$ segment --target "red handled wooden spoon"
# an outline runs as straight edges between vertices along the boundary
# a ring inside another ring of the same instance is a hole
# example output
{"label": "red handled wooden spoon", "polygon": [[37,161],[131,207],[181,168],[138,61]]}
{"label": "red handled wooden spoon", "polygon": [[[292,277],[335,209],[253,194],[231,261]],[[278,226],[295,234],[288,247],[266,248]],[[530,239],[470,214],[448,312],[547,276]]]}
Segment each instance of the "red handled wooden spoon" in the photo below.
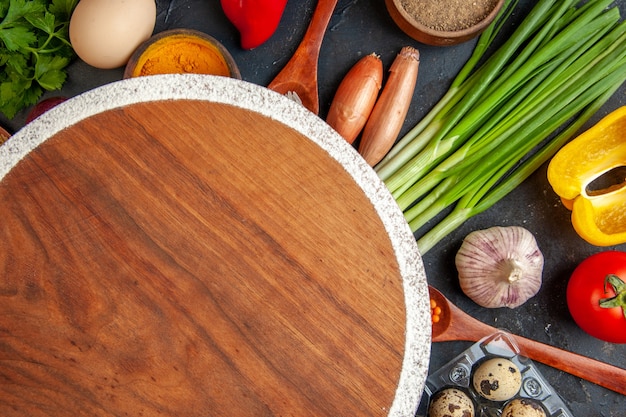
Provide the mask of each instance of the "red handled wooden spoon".
{"label": "red handled wooden spoon", "polygon": [[[519,348],[522,355],[596,384],[626,396],[626,370],[606,363],[519,336],[509,334]],[[491,326],[481,322],[470,316],[452,303],[441,292],[429,285],[430,296],[441,309],[440,319],[437,323],[433,323],[432,332],[432,342],[457,341],[469,341],[476,342],[498,330]]]}

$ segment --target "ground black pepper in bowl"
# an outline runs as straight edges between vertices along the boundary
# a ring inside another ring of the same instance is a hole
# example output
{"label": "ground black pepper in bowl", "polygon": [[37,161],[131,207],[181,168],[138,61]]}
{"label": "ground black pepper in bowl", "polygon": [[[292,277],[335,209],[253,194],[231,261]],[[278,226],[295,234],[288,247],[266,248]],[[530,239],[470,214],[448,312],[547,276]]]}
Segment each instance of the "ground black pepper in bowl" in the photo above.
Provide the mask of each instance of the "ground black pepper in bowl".
{"label": "ground black pepper in bowl", "polygon": [[386,7],[395,23],[407,34],[413,38],[425,44],[440,46],[454,45],[467,41],[481,34],[495,18],[505,3],[505,0],[385,0]]}
{"label": "ground black pepper in bowl", "polygon": [[498,0],[401,0],[401,4],[405,11],[421,24],[435,30],[453,32],[469,28],[477,24],[487,17],[497,4]]}

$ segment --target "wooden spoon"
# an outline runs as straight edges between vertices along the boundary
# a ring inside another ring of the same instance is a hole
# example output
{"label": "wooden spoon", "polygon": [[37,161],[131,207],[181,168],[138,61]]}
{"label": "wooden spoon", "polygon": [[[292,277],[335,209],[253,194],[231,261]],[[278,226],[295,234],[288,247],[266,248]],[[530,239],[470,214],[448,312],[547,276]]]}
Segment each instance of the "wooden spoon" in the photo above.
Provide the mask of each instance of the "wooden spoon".
{"label": "wooden spoon", "polygon": [[325,32],[338,0],[319,0],[314,11],[311,21],[303,38],[291,59],[267,87],[282,94],[289,95],[295,93],[302,104],[313,113],[319,114],[318,81],[317,76],[319,53]]}
{"label": "wooden spoon", "polygon": [[4,128],[0,127],[0,145],[6,141],[11,136]]}
{"label": "wooden spoon", "polygon": [[[520,353],[524,356],[612,390],[626,396],[626,370],[618,367],[548,345],[519,336],[510,334],[512,338],[520,349]],[[454,341],[470,341],[475,342],[497,331],[497,329],[481,322],[468,315],[452,303],[440,292],[429,285],[430,296],[442,310],[439,322],[433,324],[432,333],[433,342]]]}

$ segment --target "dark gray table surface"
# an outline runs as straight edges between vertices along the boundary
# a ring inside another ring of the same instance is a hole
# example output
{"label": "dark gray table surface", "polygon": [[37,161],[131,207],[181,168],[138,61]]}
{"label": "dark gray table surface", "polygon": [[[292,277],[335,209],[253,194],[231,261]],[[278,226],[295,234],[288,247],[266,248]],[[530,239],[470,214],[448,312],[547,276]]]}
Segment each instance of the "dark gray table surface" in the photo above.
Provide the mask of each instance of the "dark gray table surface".
{"label": "dark gray table surface", "polygon": [[[423,257],[429,281],[466,312],[484,322],[520,335],[626,368],[626,345],[609,344],[592,338],[579,329],[570,317],[566,305],[565,290],[568,277],[578,263],[591,254],[609,249],[591,246],[578,237],[571,226],[569,212],[563,207],[547,182],[545,165],[517,189],[488,211],[468,221]],[[374,52],[380,55],[387,69],[402,46],[413,45],[421,51],[420,70],[415,94],[403,132],[413,126],[446,91],[451,80],[473,50],[474,41],[451,47],[435,47],[423,45],[410,38],[397,28],[387,13],[383,0],[339,0],[321,49],[319,68],[320,117],[325,117],[335,90],[348,69],[362,56]],[[534,234],[545,257],[543,284],[539,294],[517,309],[487,309],[477,306],[460,291],[453,259],[463,237],[472,231],[496,225],[517,225],[525,227]],[[158,14],[155,32],[176,28],[191,28],[206,32],[224,44],[237,62],[244,80],[266,86],[286,63],[301,40],[315,5],[315,0],[290,0],[278,30],[267,43],[251,51],[241,50],[237,31],[226,19],[217,0],[157,0]],[[540,371],[555,388],[576,416],[626,416],[626,397],[549,367],[539,364]],[[47,93],[46,96],[62,95],[70,97],[101,85],[121,79],[123,70],[98,70],[76,60],[69,68],[69,78],[61,91]],[[431,369],[437,369],[472,344],[467,342],[434,343],[432,350]],[[626,87],[622,87],[590,122],[595,122],[611,111],[626,103]],[[12,133],[23,126],[27,110],[21,112],[11,121],[0,115],[0,123]],[[508,31],[517,24],[535,2],[521,0]],[[618,1],[622,14],[626,14],[626,1]],[[626,245],[619,245],[617,249],[626,250]]]}

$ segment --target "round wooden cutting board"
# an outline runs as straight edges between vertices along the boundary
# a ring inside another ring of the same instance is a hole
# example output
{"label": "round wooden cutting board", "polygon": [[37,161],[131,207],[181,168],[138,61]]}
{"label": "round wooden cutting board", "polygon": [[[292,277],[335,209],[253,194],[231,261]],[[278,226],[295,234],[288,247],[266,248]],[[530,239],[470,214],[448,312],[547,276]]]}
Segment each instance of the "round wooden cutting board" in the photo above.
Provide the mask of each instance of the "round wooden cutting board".
{"label": "round wooden cutting board", "polygon": [[126,80],[97,89],[59,105],[14,135],[0,150],[0,414],[4,416],[409,416],[417,408],[428,366],[430,347],[430,318],[426,281],[413,237],[385,188],[357,154],[317,117],[273,92],[238,80],[206,76],[156,76]]}

